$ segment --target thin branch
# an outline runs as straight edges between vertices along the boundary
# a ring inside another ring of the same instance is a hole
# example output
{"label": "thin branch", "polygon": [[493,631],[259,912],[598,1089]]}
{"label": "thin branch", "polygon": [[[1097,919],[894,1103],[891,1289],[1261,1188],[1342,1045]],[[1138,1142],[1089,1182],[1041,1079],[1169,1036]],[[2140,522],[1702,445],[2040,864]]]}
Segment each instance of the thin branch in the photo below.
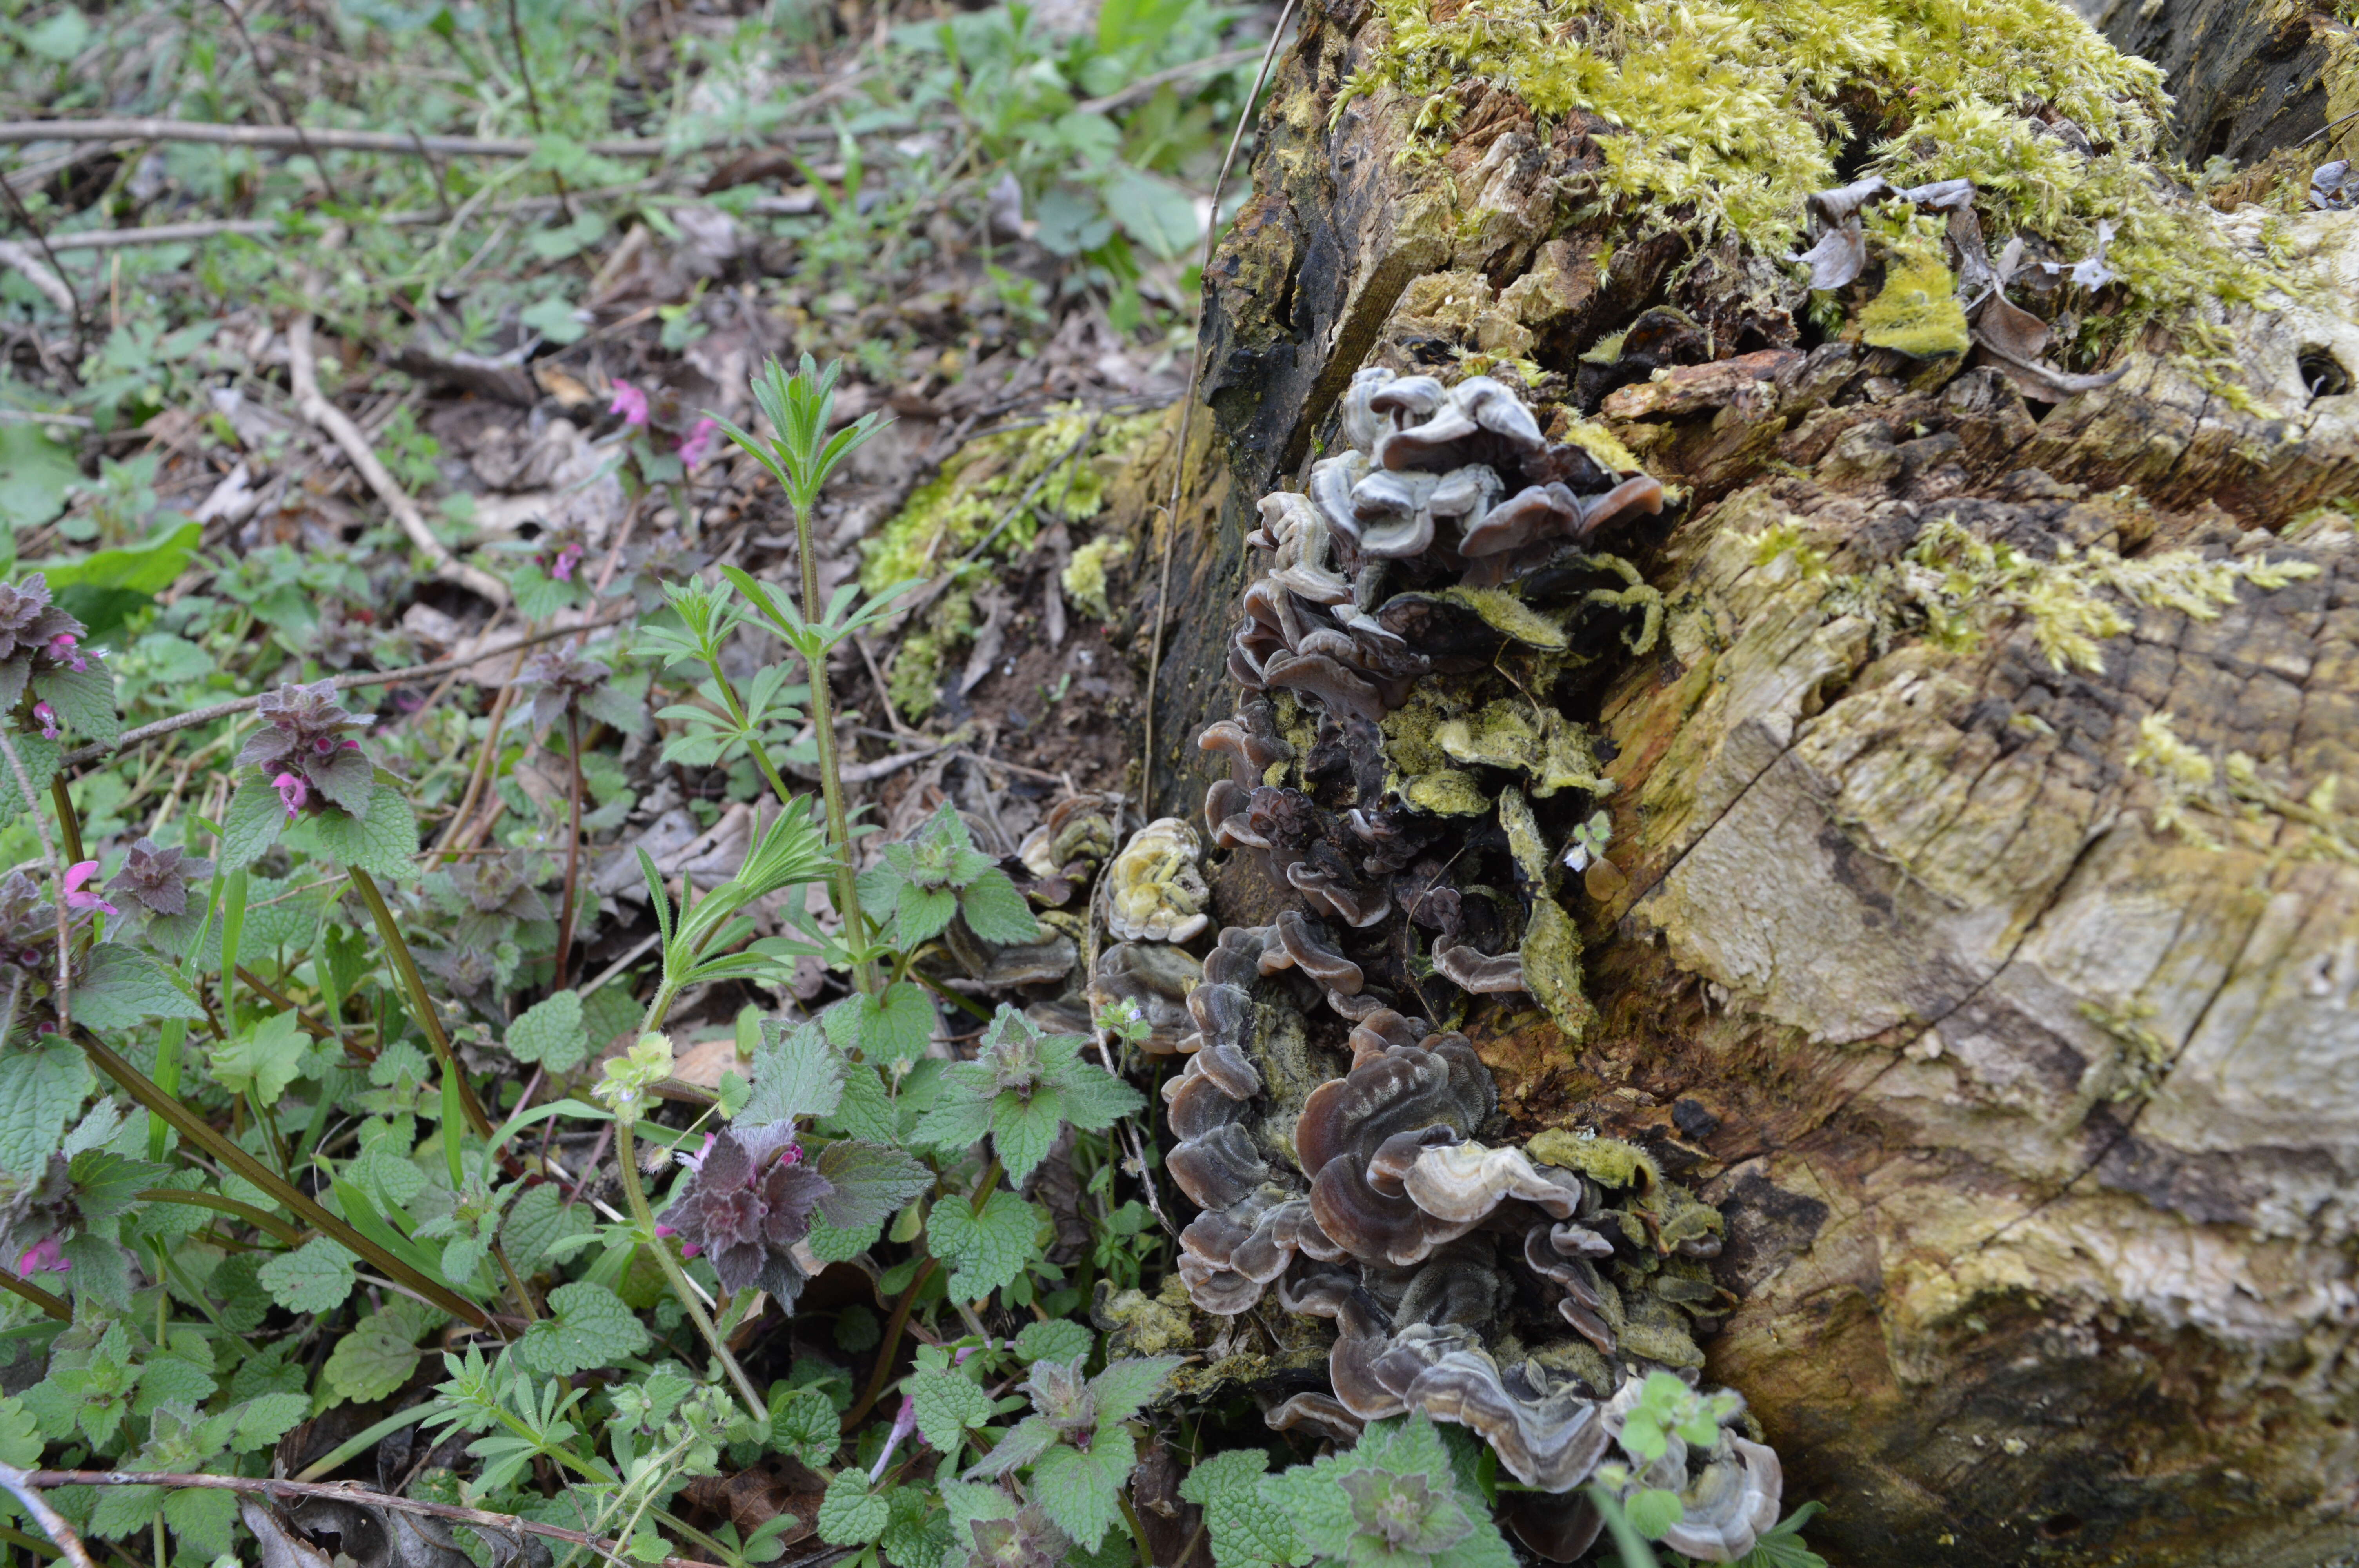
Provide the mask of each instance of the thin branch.
{"label": "thin branch", "polygon": [[[528,633],[494,646],[451,656],[431,664],[392,670],[347,674],[334,678],[335,689],[340,690],[426,679],[564,636],[603,630],[636,617],[636,606],[580,625],[560,626]],[[174,732],[254,710],[262,698],[258,694],[192,710],[123,732],[114,742],[83,746],[61,758],[60,769],[75,768]]]}
{"label": "thin branch", "polygon": [[[1173,458],[1174,474],[1166,514],[1158,593],[1153,612],[1155,617],[1146,691],[1140,789],[1142,800],[1152,801],[1157,697],[1165,627],[1169,617],[1171,567],[1192,423],[1203,366],[1204,342],[1202,298],[1200,295],[1198,320],[1188,383]],[[1220,202],[1256,104],[1298,1],[1286,0],[1266,50],[1253,87],[1243,106],[1212,194],[1201,274],[1208,291],[1219,229]]]}
{"label": "thin branch", "polygon": [[[57,260],[42,225],[31,215],[13,186],[0,180],[0,189],[12,211],[30,232],[47,261],[51,281],[67,295],[65,306],[72,320],[75,341],[75,360],[78,366],[86,352],[86,320],[76,292]],[[28,257],[18,255],[8,259],[54,301],[57,294],[43,285],[39,275],[42,269]]]}
{"label": "thin branch", "polygon": [[[160,118],[104,118],[0,122],[0,145],[60,141],[132,141],[205,144],[304,152],[306,135],[313,146],[332,150],[421,156],[526,158],[536,151],[536,142],[528,138],[487,138],[313,126],[304,128],[225,124]],[[611,158],[658,160],[673,151],[662,138],[620,138],[587,143],[589,152]],[[838,137],[832,127],[785,128],[771,134],[777,138],[833,145]],[[720,150],[729,144],[718,141],[685,151]]]}
{"label": "thin branch", "polygon": [[269,70],[234,0],[218,0],[229,15],[251,60],[260,86],[298,136],[302,151],[310,157],[319,174],[327,195],[339,205],[345,205],[321,155],[269,75]]}
{"label": "thin branch", "polygon": [[[486,570],[459,562],[431,530],[415,503],[386,470],[360,427],[319,392],[312,346],[312,318],[308,308],[299,308],[286,333],[291,389],[297,408],[308,422],[328,434],[392,514],[407,536],[433,564],[436,577],[470,589],[496,606],[506,606],[510,598],[506,587]],[[321,293],[318,275],[306,270],[301,291],[307,302]]]}
{"label": "thin branch", "polygon": [[70,1524],[57,1512],[38,1489],[39,1484],[25,1470],[0,1464],[0,1486],[13,1493],[76,1568],[97,1568],[90,1553]]}
{"label": "thin branch", "polygon": [[[0,1481],[32,1508],[47,1530],[66,1531],[60,1541],[79,1568],[94,1568],[70,1529],[40,1498],[38,1488],[73,1486],[114,1487],[147,1486],[176,1489],[221,1489],[276,1499],[315,1498],[435,1518],[511,1535],[523,1532],[585,1547],[610,1556],[627,1550],[625,1543],[516,1516],[390,1495],[349,1485],[203,1474],[58,1470],[22,1471],[0,1465]],[[712,1568],[712,1564],[667,1555],[659,1561],[664,1568]]]}

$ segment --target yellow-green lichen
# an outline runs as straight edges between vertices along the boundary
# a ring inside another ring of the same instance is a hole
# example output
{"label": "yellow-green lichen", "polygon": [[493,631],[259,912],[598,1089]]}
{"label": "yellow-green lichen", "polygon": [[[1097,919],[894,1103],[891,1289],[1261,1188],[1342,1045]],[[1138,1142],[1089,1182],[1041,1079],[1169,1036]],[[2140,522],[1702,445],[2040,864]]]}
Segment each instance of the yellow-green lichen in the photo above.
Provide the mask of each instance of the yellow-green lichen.
{"label": "yellow-green lichen", "polygon": [[1932,255],[1921,254],[1896,259],[1877,297],[1862,308],[1858,318],[1861,340],[1869,346],[1888,348],[1918,359],[1962,354],[1972,346],[1968,324],[1955,296],[1955,279],[1943,263]]}
{"label": "yellow-green lichen", "polygon": [[2154,1003],[2136,1000],[2115,1006],[2087,1000],[2077,1009],[2082,1017],[2098,1027],[2123,1047],[2118,1062],[2120,1080],[2108,1097],[2116,1102],[2149,1097],[2166,1075],[2173,1058],[2172,1046],[2147,1024],[2159,1011]]}
{"label": "yellow-green lichen", "polygon": [[1065,596],[1100,622],[1111,622],[1114,618],[1108,597],[1110,568],[1126,560],[1133,549],[1129,538],[1101,535],[1078,547],[1060,578]]}
{"label": "yellow-green lichen", "polygon": [[1633,657],[1643,656],[1651,652],[1660,633],[1665,606],[1660,590],[1647,583],[1636,565],[1619,556],[1602,552],[1576,557],[1576,563],[1619,576],[1626,586],[1622,589],[1591,589],[1584,596],[1583,603],[1639,611],[1640,619],[1637,628],[1624,631],[1623,643]]}
{"label": "yellow-green lichen", "polygon": [[1557,438],[1563,442],[1580,448],[1602,467],[1618,475],[1631,475],[1641,471],[1643,464],[1620,438],[1601,425],[1583,419],[1574,419]]}
{"label": "yellow-green lichen", "polygon": [[1544,799],[1568,788],[1601,793],[1611,787],[1602,776],[1586,731],[1552,707],[1536,708],[1519,698],[1504,698],[1488,704],[1476,713],[1441,720],[1433,727],[1432,741],[1450,760],[1462,764],[1490,766],[1520,773],[1531,781],[1531,795]]}
{"label": "yellow-green lichen", "polygon": [[2104,670],[2100,642],[2131,630],[2128,605],[2174,610],[2197,620],[2212,621],[2235,601],[2240,583],[2268,590],[2319,575],[2311,562],[2272,561],[2265,555],[2215,560],[2183,548],[2129,558],[2104,548],[2060,545],[2054,559],[2044,560],[1979,536],[1948,516],[1930,524],[1898,560],[1867,574],[1834,575],[1825,556],[1790,522],[1767,529],[1749,539],[1756,563],[1767,568],[1788,557],[1804,579],[1829,583],[1825,601],[1831,612],[1858,614],[1874,623],[1879,648],[1902,633],[1917,633],[1943,646],[1970,650],[1991,626],[2019,618],[2028,622],[2038,643],[2055,669]]}
{"label": "yellow-green lichen", "polygon": [[1525,986],[1571,1043],[1577,1044],[1586,1037],[1597,1020],[1597,1012],[1582,989],[1582,942],[1571,920],[1552,898],[1536,893],[1520,951]]}
{"label": "yellow-green lichen", "polygon": [[1552,890],[1556,878],[1549,846],[1531,808],[1520,792],[1511,786],[1501,791],[1497,805],[1498,819],[1508,841],[1510,853],[1528,884],[1536,888]]}
{"label": "yellow-green lichen", "polygon": [[1138,1356],[1192,1352],[1196,1347],[1195,1321],[1191,1303],[1177,1272],[1169,1275],[1157,1296],[1149,1297],[1136,1288],[1114,1292],[1101,1300],[1095,1314],[1125,1355]]}
{"label": "yellow-green lichen", "polygon": [[1537,1162],[1574,1170],[1606,1187],[1617,1189],[1635,1189],[1644,1195],[1658,1190],[1664,1182],[1663,1173],[1653,1156],[1634,1143],[1562,1128],[1550,1128],[1534,1135],[1526,1144],[1527,1154]]}
{"label": "yellow-green lichen", "polygon": [[1087,412],[1076,403],[1055,410],[1038,426],[982,438],[964,446],[874,536],[863,541],[862,587],[871,592],[938,573],[955,562],[1005,518],[1008,518],[992,547],[1005,558],[1021,554],[1049,521],[1083,522],[1102,511],[1113,478],[1130,460],[1161,416],[1153,415],[1108,418]]}
{"label": "yellow-green lichen", "polygon": [[[1388,34],[1335,101],[1337,115],[1357,96],[1389,87],[1415,109],[1409,157],[1441,147],[1469,88],[1477,82],[1515,93],[1548,126],[1582,110],[1618,128],[1595,139],[1605,161],[1597,184],[1634,237],[1677,226],[1702,248],[1723,231],[1773,258],[1799,249],[1808,194],[1843,183],[1836,160],[1855,139],[1869,138],[1865,168],[1903,188],[1962,176],[1975,181],[1977,212],[1994,254],[2017,233],[2041,239],[2067,258],[2093,254],[2100,221],[2116,226],[2106,264],[2121,277],[2121,308],[2082,313],[2081,349],[2126,338],[2158,316],[2193,334],[2216,333],[2201,318],[2210,302],[2257,300],[2267,276],[2215,231],[2209,210],[2166,189],[2169,109],[2158,67],[2119,53],[2070,7],[2054,0],[1377,0]],[[2080,135],[2057,135],[2052,120],[2068,121]]]}
{"label": "yellow-green lichen", "polygon": [[1473,609],[1489,626],[1517,642],[1547,650],[1562,650],[1568,646],[1568,635],[1560,623],[1526,604],[1520,598],[1505,589],[1454,586],[1446,589],[1440,597]]}
{"label": "yellow-green lichen", "polygon": [[1487,812],[1490,803],[1471,773],[1445,769],[1406,776],[1395,785],[1406,804],[1416,811],[1440,816],[1477,816]]}

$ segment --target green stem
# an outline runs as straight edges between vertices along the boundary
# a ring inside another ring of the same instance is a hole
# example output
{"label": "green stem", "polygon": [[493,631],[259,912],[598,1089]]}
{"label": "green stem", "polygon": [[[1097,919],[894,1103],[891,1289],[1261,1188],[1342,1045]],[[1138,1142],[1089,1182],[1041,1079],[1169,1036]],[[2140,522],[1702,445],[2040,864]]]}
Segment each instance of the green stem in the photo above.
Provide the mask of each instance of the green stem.
{"label": "green stem", "polygon": [[50,783],[52,798],[59,820],[63,846],[69,864],[78,863],[86,859],[78,816],[71,800],[67,781],[61,773],[52,776]]}
{"label": "green stem", "polygon": [[564,989],[573,943],[582,834],[581,826],[584,783],[581,762],[581,737],[578,704],[569,702],[566,708],[571,765],[570,819],[568,851],[552,980],[554,988]]}
{"label": "green stem", "polygon": [[19,1278],[4,1264],[0,1264],[0,1288],[33,1304],[52,1318],[70,1323],[72,1318],[71,1309],[65,1301]]}
{"label": "green stem", "polygon": [[395,1433],[448,1411],[450,1407],[445,1401],[430,1400],[393,1414],[357,1433],[294,1476],[295,1480],[307,1482],[317,1481]]}
{"label": "green stem", "polygon": [[410,951],[391,912],[371,875],[357,865],[347,867],[348,877],[370,911],[402,979],[414,1018],[426,1034],[444,1074],[455,1076],[462,1108],[472,1130],[488,1141],[495,1130],[455,1057]]}
{"label": "green stem", "polygon": [[875,1407],[881,1397],[918,1293],[939,1265],[936,1259],[926,1258],[895,1306],[879,1346],[878,1357],[868,1384],[860,1400],[842,1416],[839,1429],[848,1435]]}
{"label": "green stem", "polygon": [[157,1188],[141,1191],[136,1196],[143,1202],[158,1202],[201,1207],[234,1216],[286,1242],[290,1247],[299,1247],[306,1238],[303,1233],[286,1222],[255,1206],[211,1193]]}
{"label": "green stem", "polygon": [[[127,1062],[94,1038],[85,1035],[80,1044],[93,1063],[145,1108],[166,1119],[183,1136],[328,1237],[372,1262],[399,1283],[479,1329],[491,1326],[482,1309],[381,1248],[296,1186],[285,1181],[206,1121],[192,1107],[168,1097]],[[0,1270],[0,1288],[8,1288],[5,1270]]]}
{"label": "green stem", "polygon": [[1126,1489],[1117,1489],[1116,1501],[1126,1522],[1137,1552],[1140,1568],[1155,1568],[1155,1561],[1146,1537],[1143,1526]]}
{"label": "green stem", "polygon": [[756,1425],[766,1425],[770,1418],[766,1405],[725,1345],[665,1240],[657,1234],[657,1227],[638,1170],[631,1119],[618,1118],[614,1123],[618,1162],[629,1207],[643,1237],[643,1244],[652,1250],[674,1293],[736,1387]]}
{"label": "green stem", "polygon": [[[832,701],[825,651],[814,657],[806,655],[817,752],[830,838],[841,858],[836,870],[836,903],[847,941],[864,945],[868,937],[856,891],[857,869],[841,776],[837,739],[832,729]],[[818,628],[821,605],[809,508],[789,494],[796,529],[800,580],[800,611],[807,627]],[[874,962],[863,957],[854,963],[854,979],[862,992],[875,994],[878,988]]]}

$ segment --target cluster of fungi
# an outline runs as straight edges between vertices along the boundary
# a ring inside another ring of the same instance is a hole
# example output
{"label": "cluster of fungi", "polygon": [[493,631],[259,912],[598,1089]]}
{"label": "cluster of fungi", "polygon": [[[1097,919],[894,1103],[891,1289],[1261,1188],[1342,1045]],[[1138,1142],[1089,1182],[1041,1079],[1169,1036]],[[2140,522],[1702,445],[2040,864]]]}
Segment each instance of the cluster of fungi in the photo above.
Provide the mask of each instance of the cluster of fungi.
{"label": "cluster of fungi", "polygon": [[[1161,1087],[1169,1125],[1169,1175],[1201,1212],[1183,1229],[1179,1271],[1195,1309],[1228,1319],[1255,1313],[1310,1387],[1259,1386],[1267,1422],[1349,1444],[1367,1421],[1419,1411],[1473,1430],[1522,1488],[1501,1492],[1501,1520],[1538,1557],[1569,1562],[1592,1546],[1602,1523],[1589,1493],[1648,1373],[1699,1374],[1694,1325],[1727,1304],[1703,1261],[1719,1253],[1721,1220],[1632,1146],[1559,1128],[1507,1145],[1493,1076],[1457,1024],[1480,1000],[1512,1008],[1527,991],[1561,1017],[1539,977],[1560,873],[1532,798],[1555,816],[1603,786],[1580,766],[1556,767],[1537,718],[1523,752],[1484,751],[1479,731],[1503,677],[1562,671],[1597,564],[1581,551],[1602,524],[1664,501],[1657,481],[1607,471],[1579,447],[1549,442],[1523,402],[1489,377],[1457,384],[1369,369],[1355,378],[1341,419],[1346,448],[1312,465],[1309,493],[1267,496],[1250,543],[1269,564],[1250,584],[1228,663],[1244,701],[1200,741],[1230,765],[1203,805],[1212,846],[1253,857],[1277,908],[1267,925],[1212,927],[1198,833],[1177,817],[1143,827],[1112,869],[1105,946],[1091,976],[1096,1000],[1136,1008],[1147,1053],[1185,1059]],[[1673,1489],[1684,1507],[1663,1544],[1707,1562],[1740,1558],[1779,1517],[1781,1466],[1732,1398],[1712,1444],[1672,1438],[1661,1459],[1621,1473],[1623,1487]],[[1407,780],[1400,713],[1423,695],[1420,739],[1455,724],[1457,766]]]}

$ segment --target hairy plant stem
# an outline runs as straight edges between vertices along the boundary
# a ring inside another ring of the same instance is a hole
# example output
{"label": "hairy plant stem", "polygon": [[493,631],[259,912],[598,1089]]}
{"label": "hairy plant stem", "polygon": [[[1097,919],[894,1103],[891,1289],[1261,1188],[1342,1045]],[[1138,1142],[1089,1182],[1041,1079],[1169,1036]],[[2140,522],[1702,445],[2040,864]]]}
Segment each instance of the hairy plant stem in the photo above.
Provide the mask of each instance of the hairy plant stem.
{"label": "hairy plant stem", "polygon": [[[807,661],[816,747],[830,838],[841,858],[836,871],[836,905],[846,940],[864,946],[868,938],[857,894],[857,864],[843,792],[825,651]],[[807,626],[816,627],[821,605],[809,508],[789,495],[789,503],[794,515],[800,580],[800,611]],[[864,993],[874,994],[879,989],[874,962],[862,957],[853,965],[854,982]]]}
{"label": "hairy plant stem", "polygon": [[50,782],[51,798],[57,812],[66,860],[71,864],[79,863],[86,858],[77,813],[71,803],[66,779],[61,772],[52,775]]}
{"label": "hairy plant stem", "polygon": [[0,1260],[0,1288],[35,1306],[53,1319],[70,1323],[73,1317],[71,1306],[63,1300],[17,1276],[6,1260]]}
{"label": "hairy plant stem", "polygon": [[569,844],[554,964],[553,987],[560,990],[565,987],[573,940],[582,834],[582,812],[584,784],[581,762],[581,738],[578,705],[569,701],[566,709],[571,767]]}
{"label": "hairy plant stem", "polygon": [[619,1117],[614,1123],[617,1158],[629,1208],[644,1237],[643,1244],[652,1251],[674,1293],[732,1380],[756,1422],[766,1426],[769,1419],[768,1407],[726,1346],[669,1247],[659,1235],[639,1172],[631,1120]]}
{"label": "hairy plant stem", "polygon": [[359,866],[347,866],[348,876],[370,913],[401,977],[413,1015],[425,1033],[444,1074],[454,1075],[462,1105],[471,1129],[488,1141],[495,1130],[456,1059],[408,945],[388,905],[370,874]]}

